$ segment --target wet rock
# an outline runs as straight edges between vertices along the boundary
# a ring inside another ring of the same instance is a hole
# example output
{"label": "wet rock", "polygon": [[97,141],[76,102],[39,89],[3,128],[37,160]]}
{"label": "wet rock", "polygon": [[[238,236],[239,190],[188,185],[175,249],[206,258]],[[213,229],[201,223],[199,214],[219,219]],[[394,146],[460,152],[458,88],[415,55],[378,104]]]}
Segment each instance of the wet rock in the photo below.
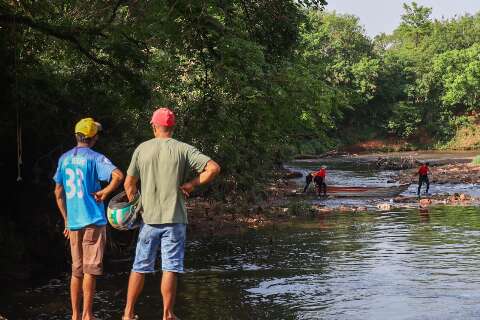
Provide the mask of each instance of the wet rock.
{"label": "wet rock", "polygon": [[460,194],[458,193],[454,193],[454,194],[450,196],[448,200],[450,201],[448,202],[455,203],[456,203],[460,201]]}
{"label": "wet rock", "polygon": [[325,214],[330,213],[333,211],[332,209],[327,207],[322,207],[324,208],[316,208],[316,210],[317,212]]}
{"label": "wet rock", "polygon": [[368,208],[363,206],[359,207],[357,207],[356,210],[358,212],[363,212],[368,211]]}
{"label": "wet rock", "polygon": [[377,208],[383,211],[387,211],[392,209],[392,205],[389,203],[381,203],[377,205]]}
{"label": "wet rock", "polygon": [[339,207],[338,206],[337,210],[342,213],[352,212],[353,210],[353,208],[347,206],[343,206],[343,205]]}
{"label": "wet rock", "polygon": [[432,204],[432,200],[430,199],[421,199],[419,202],[420,206],[422,207],[426,207]]}

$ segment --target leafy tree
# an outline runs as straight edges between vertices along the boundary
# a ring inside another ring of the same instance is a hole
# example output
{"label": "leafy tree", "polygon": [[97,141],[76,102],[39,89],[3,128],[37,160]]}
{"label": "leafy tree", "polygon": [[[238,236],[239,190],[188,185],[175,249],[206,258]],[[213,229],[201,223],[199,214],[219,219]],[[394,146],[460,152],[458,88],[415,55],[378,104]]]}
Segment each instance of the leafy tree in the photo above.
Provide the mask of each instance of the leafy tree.
{"label": "leafy tree", "polygon": [[432,12],[432,9],[428,7],[420,6],[415,2],[412,2],[411,5],[404,3],[403,6],[405,13],[401,17],[401,23],[398,29],[397,28],[397,32],[405,35],[407,40],[411,40],[413,42],[415,49],[419,45],[421,41],[431,30],[431,23],[430,16]]}

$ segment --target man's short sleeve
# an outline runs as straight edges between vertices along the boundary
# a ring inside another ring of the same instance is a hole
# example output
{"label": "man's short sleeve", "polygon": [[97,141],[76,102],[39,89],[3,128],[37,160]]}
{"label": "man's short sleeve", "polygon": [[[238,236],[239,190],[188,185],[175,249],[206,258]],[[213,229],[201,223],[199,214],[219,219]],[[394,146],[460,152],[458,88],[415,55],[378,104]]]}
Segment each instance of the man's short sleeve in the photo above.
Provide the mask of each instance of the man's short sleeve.
{"label": "man's short sleeve", "polygon": [[203,171],[207,163],[207,162],[211,160],[211,158],[203,154],[197,149],[191,145],[187,145],[187,161],[190,167],[200,173]]}
{"label": "man's short sleeve", "polygon": [[63,175],[62,164],[63,158],[61,157],[58,162],[57,169],[55,174],[53,178],[53,180],[57,183],[55,184],[63,185]]}
{"label": "man's short sleeve", "polygon": [[95,162],[96,170],[98,175],[98,179],[101,181],[110,181],[111,177],[112,171],[116,169],[116,166],[106,157],[102,155],[99,155],[99,156],[95,158]]}
{"label": "man's short sleeve", "polygon": [[132,176],[138,178],[140,178],[140,172],[139,168],[138,161],[139,148],[137,147],[132,156],[132,158],[130,164],[128,168],[127,173],[128,176]]}

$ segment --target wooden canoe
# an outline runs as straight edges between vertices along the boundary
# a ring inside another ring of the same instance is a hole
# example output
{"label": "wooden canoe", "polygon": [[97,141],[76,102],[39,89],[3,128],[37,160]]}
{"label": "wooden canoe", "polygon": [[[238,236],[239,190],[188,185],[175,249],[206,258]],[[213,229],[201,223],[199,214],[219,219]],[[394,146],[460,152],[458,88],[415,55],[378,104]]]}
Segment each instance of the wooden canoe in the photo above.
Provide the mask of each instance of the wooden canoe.
{"label": "wooden canoe", "polygon": [[407,190],[410,184],[403,184],[387,187],[366,187],[344,186],[337,186],[333,185],[331,186],[327,185],[327,195],[337,197],[393,197],[398,195]]}

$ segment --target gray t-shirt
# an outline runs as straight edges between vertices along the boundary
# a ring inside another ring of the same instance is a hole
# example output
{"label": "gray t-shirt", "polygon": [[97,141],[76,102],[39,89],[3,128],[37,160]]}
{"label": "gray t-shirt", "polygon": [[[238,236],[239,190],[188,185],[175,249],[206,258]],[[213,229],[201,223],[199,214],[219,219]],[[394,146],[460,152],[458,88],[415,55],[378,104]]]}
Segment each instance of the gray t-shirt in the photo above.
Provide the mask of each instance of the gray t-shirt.
{"label": "gray t-shirt", "polygon": [[141,200],[143,208],[142,220],[147,224],[187,223],[187,213],[183,194],[179,187],[186,182],[187,175],[189,168],[193,169],[199,173],[203,171],[210,158],[198,151],[195,147],[171,138],[164,139],[158,138],[154,138],[140,144],[136,149],[133,154],[131,162],[127,171],[127,175],[139,178],[141,183]]}

